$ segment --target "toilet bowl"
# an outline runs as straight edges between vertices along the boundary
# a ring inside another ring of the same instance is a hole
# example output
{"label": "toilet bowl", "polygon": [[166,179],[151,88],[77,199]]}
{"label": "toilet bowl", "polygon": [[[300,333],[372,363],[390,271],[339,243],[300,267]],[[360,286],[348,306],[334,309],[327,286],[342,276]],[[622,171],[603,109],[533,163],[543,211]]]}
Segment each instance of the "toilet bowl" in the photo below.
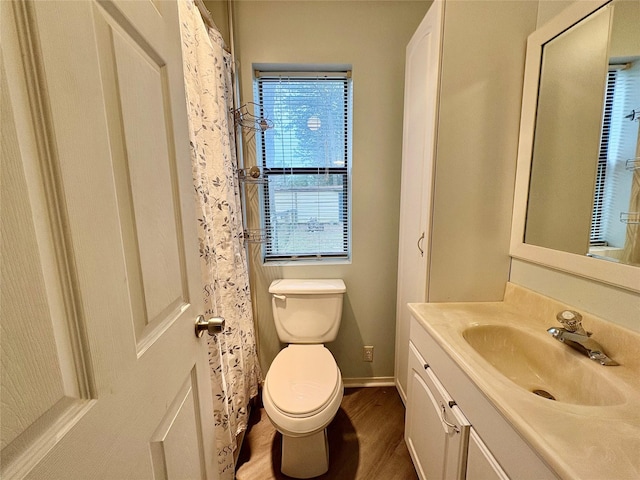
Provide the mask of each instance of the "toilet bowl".
{"label": "toilet bowl", "polygon": [[303,479],[316,477],[327,472],[329,468],[329,454],[326,428],[334,418],[340,406],[343,395],[343,384],[340,371],[331,353],[322,345],[289,345],[276,356],[266,376],[263,388],[263,404],[266,412],[273,425],[282,435],[282,457],[281,472],[290,477]]}
{"label": "toilet bowl", "polygon": [[325,429],[338,411],[343,395],[343,385],[340,371],[331,353],[322,345],[289,345],[276,356],[267,374],[263,388],[263,403],[268,416],[276,428],[284,435],[295,437],[312,435]]}
{"label": "toilet bowl", "polygon": [[329,468],[329,454],[326,428],[336,415],[343,397],[343,384],[341,374],[333,356],[323,343],[336,339],[342,311],[342,298],[346,288],[342,280],[287,280],[274,280],[270,287],[275,325],[280,340],[289,344],[274,359],[266,375],[262,392],[263,404],[270,421],[282,435],[282,473],[290,477],[303,479],[316,477],[327,472]]}

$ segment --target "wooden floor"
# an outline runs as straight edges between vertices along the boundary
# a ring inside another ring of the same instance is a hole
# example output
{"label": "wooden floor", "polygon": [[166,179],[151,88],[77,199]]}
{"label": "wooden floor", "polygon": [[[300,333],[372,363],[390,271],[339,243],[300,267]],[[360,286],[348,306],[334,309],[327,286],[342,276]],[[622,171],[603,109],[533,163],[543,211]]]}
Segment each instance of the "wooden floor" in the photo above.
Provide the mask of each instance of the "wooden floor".
{"label": "wooden floor", "polygon": [[[328,428],[330,467],[329,471],[317,479],[361,480],[413,480],[417,477],[403,438],[404,422],[404,407],[395,387],[346,388],[341,406],[334,420]],[[249,428],[247,432],[238,458],[236,476],[237,480],[258,480],[289,479],[280,472],[281,436],[271,424],[263,408],[254,408],[251,416]]]}

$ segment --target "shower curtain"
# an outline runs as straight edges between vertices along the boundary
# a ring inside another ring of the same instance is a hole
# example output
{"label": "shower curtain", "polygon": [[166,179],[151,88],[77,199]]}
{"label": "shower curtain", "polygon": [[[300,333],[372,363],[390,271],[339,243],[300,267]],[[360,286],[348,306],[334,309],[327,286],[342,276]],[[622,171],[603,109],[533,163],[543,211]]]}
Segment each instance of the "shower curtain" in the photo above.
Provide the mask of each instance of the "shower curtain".
{"label": "shower curtain", "polygon": [[221,480],[234,478],[234,451],[236,447],[236,436],[247,427],[247,408],[250,398],[256,396],[261,378],[257,355],[246,256],[244,245],[240,196],[236,173],[237,167],[234,133],[231,68],[232,57],[224,50],[224,42],[219,32],[206,27],[193,0],[178,0],[181,26],[183,60],[194,184],[197,197],[198,230],[203,290],[206,312],[206,316],[220,316],[225,318],[226,324],[223,332],[208,339],[218,466]]}

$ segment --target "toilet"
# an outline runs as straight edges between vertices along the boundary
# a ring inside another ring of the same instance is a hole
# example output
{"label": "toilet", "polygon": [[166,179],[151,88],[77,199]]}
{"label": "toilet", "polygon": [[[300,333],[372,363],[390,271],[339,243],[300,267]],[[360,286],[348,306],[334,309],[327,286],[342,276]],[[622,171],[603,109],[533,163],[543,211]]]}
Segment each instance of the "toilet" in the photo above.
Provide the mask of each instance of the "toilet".
{"label": "toilet", "polygon": [[342,279],[281,279],[271,282],[270,289],[275,326],[280,341],[288,344],[274,359],[265,378],[262,392],[264,408],[271,422],[282,435],[282,473],[290,477],[303,479],[316,477],[327,472],[329,467],[329,455],[326,428],[335,416],[340,406],[343,395],[343,384],[341,374],[333,356],[323,343],[335,340],[340,326],[343,298],[346,288]]}

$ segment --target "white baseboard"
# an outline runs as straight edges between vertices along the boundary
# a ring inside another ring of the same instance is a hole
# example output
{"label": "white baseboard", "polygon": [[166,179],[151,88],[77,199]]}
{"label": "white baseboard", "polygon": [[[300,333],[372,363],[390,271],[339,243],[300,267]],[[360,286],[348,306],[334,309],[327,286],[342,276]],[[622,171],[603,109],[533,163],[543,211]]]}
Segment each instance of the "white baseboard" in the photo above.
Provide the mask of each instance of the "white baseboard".
{"label": "white baseboard", "polygon": [[343,383],[345,388],[362,387],[386,387],[395,386],[395,377],[354,377],[352,378],[343,378]]}

